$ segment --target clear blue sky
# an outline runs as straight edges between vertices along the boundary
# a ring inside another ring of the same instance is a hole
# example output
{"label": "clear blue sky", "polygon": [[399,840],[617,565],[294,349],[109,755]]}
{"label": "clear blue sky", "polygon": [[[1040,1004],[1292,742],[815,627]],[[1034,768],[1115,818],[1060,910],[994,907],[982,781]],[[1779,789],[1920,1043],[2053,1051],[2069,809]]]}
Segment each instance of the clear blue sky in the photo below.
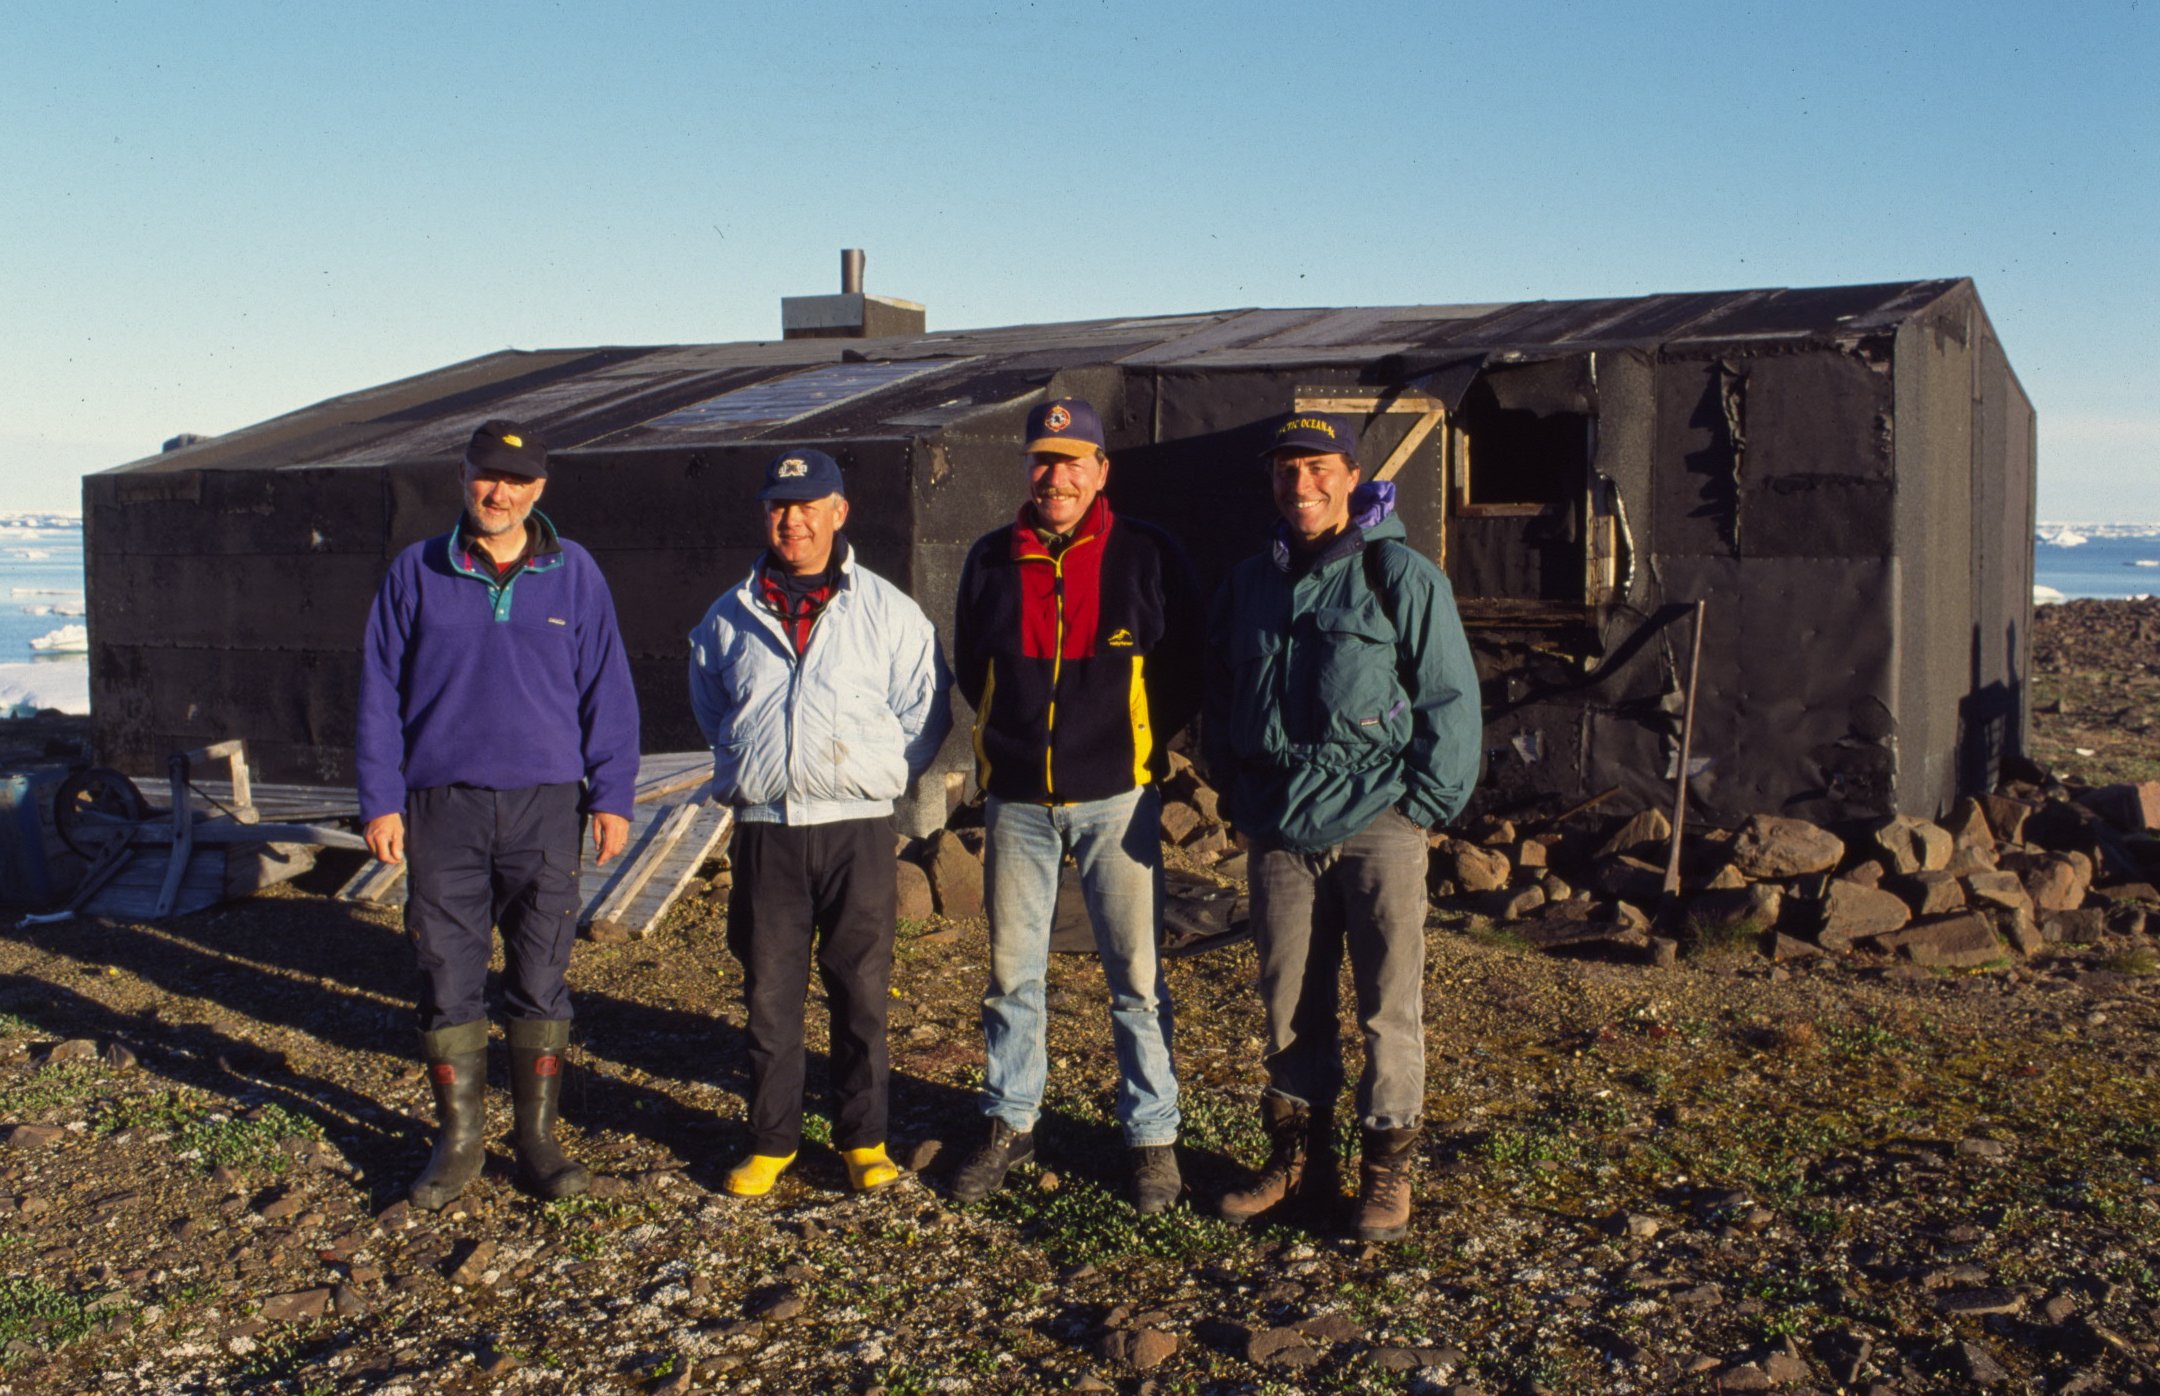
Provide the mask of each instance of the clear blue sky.
{"label": "clear blue sky", "polygon": [[1972,276],[2041,416],[2042,517],[2160,521],[2160,3],[1533,3],[1356,5],[1124,3],[239,4],[0,0],[0,510],[73,506],[81,473],[149,454],[175,431],[214,432],[500,348],[774,338],[781,295],[834,290],[840,246],[869,249],[869,289],[926,302],[933,329],[1230,307],[1506,300]]}

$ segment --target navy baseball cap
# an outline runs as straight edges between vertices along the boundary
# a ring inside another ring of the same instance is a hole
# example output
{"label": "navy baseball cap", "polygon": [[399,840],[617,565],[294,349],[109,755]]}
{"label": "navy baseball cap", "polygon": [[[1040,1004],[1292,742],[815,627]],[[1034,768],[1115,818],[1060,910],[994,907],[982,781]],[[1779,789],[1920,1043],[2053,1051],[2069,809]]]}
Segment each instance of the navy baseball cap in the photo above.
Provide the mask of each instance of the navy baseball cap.
{"label": "navy baseball cap", "polygon": [[1076,398],[1061,398],[1046,403],[1032,410],[1026,421],[1026,451],[1069,456],[1091,456],[1106,445],[1099,415],[1087,401]]}
{"label": "navy baseball cap", "polygon": [[1279,451],[1292,450],[1308,453],[1341,454],[1354,464],[1356,460],[1356,434],[1345,419],[1333,415],[1307,412],[1293,412],[1280,419],[1269,432],[1267,443],[1260,454],[1264,460]]}
{"label": "navy baseball cap", "polygon": [[475,430],[465,451],[465,463],[475,471],[499,473],[544,480],[548,473],[547,448],[539,434],[523,424],[507,419],[489,419]]}
{"label": "navy baseball cap", "polygon": [[769,463],[765,473],[765,483],[758,496],[760,502],[820,500],[832,495],[844,495],[844,483],[840,467],[831,456],[813,449],[796,449],[784,453]]}

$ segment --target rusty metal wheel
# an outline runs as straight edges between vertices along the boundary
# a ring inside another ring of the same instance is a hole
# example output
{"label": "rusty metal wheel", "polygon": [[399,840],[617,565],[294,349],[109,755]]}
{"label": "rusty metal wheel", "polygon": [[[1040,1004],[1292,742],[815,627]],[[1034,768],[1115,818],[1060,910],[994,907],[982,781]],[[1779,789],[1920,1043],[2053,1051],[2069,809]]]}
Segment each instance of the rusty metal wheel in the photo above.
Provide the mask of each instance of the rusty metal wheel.
{"label": "rusty metal wheel", "polygon": [[116,839],[124,842],[149,815],[149,807],[140,791],[127,776],[106,768],[88,767],[69,774],[55,793],[54,823],[63,842],[77,853],[92,860]]}

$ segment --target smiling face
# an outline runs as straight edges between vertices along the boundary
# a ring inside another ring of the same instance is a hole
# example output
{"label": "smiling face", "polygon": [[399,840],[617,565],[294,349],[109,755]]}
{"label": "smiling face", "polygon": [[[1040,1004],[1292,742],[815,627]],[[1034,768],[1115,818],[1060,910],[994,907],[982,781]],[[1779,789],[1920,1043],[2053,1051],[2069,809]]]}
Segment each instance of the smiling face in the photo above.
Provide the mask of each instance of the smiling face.
{"label": "smiling face", "polygon": [[1068,533],[1086,514],[1106,482],[1109,466],[1106,456],[1099,450],[1088,456],[1069,456],[1053,452],[1031,452],[1028,457],[1029,495],[1038,525],[1055,533]]}
{"label": "smiling face", "polygon": [[1360,470],[1343,454],[1325,454],[1288,448],[1271,456],[1269,463],[1274,498],[1279,512],[1303,544],[1313,545],[1334,537],[1348,525],[1351,492],[1359,482]]}
{"label": "smiling face", "polygon": [[494,470],[480,470],[468,465],[464,471],[467,517],[473,534],[484,546],[521,543],[523,528],[544,490],[546,481]]}
{"label": "smiling face", "polygon": [[824,571],[830,563],[835,534],[844,526],[848,513],[848,501],[836,493],[822,499],[805,501],[775,500],[765,502],[768,543],[773,556],[785,570],[800,576]]}

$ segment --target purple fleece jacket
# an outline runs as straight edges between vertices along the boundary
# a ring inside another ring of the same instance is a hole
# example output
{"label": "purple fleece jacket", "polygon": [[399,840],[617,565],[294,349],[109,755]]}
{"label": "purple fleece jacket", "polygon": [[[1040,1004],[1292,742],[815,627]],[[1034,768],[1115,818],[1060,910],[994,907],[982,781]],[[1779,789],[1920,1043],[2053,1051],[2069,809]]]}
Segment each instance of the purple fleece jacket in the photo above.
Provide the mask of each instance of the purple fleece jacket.
{"label": "purple fleece jacket", "polygon": [[631,815],[639,749],[636,699],[611,597],[597,565],[583,548],[557,537],[551,524],[535,512],[540,537],[527,564],[500,588],[484,555],[468,552],[461,529],[410,546],[395,559],[377,594],[366,635],[360,693],[356,762],[362,820],[404,810],[407,790],[458,784],[505,790],[585,779],[589,810]]}

